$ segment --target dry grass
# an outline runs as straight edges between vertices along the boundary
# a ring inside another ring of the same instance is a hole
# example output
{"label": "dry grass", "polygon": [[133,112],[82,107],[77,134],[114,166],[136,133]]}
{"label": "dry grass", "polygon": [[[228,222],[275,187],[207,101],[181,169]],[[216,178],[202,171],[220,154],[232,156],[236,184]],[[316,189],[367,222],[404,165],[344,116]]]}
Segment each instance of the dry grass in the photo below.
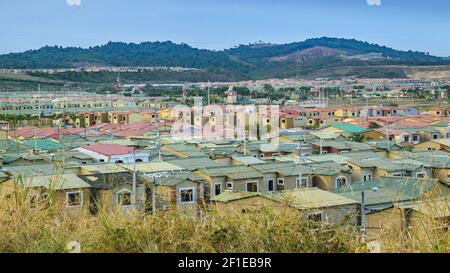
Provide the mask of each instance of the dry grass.
{"label": "dry grass", "polygon": [[[337,227],[320,225],[316,223],[300,221],[298,215],[275,213],[267,208],[255,212],[220,215],[211,210],[205,214],[203,224],[183,214],[173,211],[159,212],[153,215],[145,215],[135,212],[125,214],[118,212],[107,213],[101,210],[97,216],[90,215],[86,210],[71,214],[63,213],[61,209],[45,203],[36,208],[30,209],[26,201],[26,191],[19,190],[9,198],[0,200],[0,252],[40,253],[45,252],[65,252],[66,243],[76,241],[80,243],[82,252],[158,253],[227,252],[292,252],[296,253],[311,252],[318,253],[341,252],[363,252],[367,250],[360,243],[360,234],[357,228],[350,226]],[[450,252],[448,233],[431,232],[426,240],[411,235],[399,237],[399,230],[386,230],[384,237],[388,239],[385,245],[391,252]]]}

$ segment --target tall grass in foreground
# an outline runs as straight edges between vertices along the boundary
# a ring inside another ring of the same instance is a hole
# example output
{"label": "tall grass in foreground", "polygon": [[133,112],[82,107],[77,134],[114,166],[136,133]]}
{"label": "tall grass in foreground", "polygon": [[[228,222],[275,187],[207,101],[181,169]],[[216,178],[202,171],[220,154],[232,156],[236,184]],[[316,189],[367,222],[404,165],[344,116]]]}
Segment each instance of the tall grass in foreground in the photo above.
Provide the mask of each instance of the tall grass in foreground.
{"label": "tall grass in foreground", "polygon": [[[276,213],[267,208],[250,213],[241,213],[220,215],[212,211],[206,213],[202,224],[183,214],[175,211],[166,211],[144,216],[137,212],[126,214],[119,212],[106,212],[100,208],[98,215],[93,216],[86,210],[69,214],[45,201],[32,209],[24,200],[28,197],[23,192],[19,192],[9,198],[0,198],[0,252],[65,252],[66,244],[72,240],[81,243],[81,252],[128,252],[132,253],[147,252],[175,252],[179,253],[198,252],[315,252],[323,253],[334,252],[366,252],[365,246],[360,243],[360,233],[357,228],[350,226],[337,227],[321,225],[314,222],[301,221],[298,215]],[[435,251],[444,252],[449,251],[448,235],[429,238],[437,242],[418,244],[419,238],[410,237],[410,241],[401,240],[401,244],[396,244],[399,240],[398,231],[392,230],[384,234],[386,238],[393,237],[390,251],[403,252],[431,252]]]}
{"label": "tall grass in foreground", "polygon": [[299,216],[278,214],[268,209],[263,209],[254,213],[219,215],[212,211],[206,213],[202,224],[185,215],[172,210],[144,216],[137,212],[125,214],[118,212],[106,212],[100,209],[99,214],[93,217],[85,210],[69,214],[63,212],[60,208],[44,203],[31,209],[24,200],[23,194],[17,194],[9,198],[0,200],[0,252],[64,252],[67,242],[76,241],[81,244],[82,252],[193,252],[355,252],[359,246],[356,228],[350,227],[337,228],[322,226],[315,223],[300,222]]}

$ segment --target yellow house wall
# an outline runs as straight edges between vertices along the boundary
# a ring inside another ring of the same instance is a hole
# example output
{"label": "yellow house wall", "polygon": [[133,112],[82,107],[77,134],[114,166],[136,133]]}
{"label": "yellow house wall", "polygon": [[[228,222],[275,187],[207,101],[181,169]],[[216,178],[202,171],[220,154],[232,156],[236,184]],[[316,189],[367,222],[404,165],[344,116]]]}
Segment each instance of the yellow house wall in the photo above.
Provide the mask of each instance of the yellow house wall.
{"label": "yellow house wall", "polygon": [[431,149],[432,150],[440,150],[440,144],[432,141],[428,141],[420,144],[415,145],[414,148],[417,150],[426,151]]}

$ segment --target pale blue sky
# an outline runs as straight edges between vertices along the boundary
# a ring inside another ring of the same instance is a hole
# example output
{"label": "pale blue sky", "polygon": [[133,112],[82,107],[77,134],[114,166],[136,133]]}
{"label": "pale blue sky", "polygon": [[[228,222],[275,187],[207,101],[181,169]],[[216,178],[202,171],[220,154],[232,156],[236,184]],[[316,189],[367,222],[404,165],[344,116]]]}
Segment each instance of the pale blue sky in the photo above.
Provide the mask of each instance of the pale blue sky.
{"label": "pale blue sky", "polygon": [[45,45],[78,46],[85,47],[103,44],[109,41],[138,42],[171,40],[175,42],[184,42],[195,47],[214,49],[222,49],[261,40],[266,42],[285,43],[323,36],[351,38],[377,43],[399,49],[425,51],[441,56],[450,56],[450,0],[381,0],[382,4],[378,6],[369,6],[366,0],[163,0],[81,0],[81,6],[69,6],[65,0],[0,0],[0,53],[15,52],[38,48]]}

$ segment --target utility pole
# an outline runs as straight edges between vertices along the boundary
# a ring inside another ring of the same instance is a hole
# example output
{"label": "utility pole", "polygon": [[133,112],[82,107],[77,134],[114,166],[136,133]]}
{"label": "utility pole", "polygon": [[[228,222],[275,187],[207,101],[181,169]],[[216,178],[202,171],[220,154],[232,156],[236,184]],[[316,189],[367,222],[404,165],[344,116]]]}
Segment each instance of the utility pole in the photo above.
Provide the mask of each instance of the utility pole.
{"label": "utility pole", "polygon": [[302,151],[303,141],[301,140],[298,147],[299,147],[299,182],[297,186],[300,187],[301,187],[302,183],[303,176],[302,171],[303,158],[302,157]]}
{"label": "utility pole", "polygon": [[364,191],[365,190],[361,191],[361,226],[362,238],[362,242],[365,242],[366,238],[366,223],[365,206],[365,193]]}
{"label": "utility pole", "polygon": [[319,142],[320,148],[320,155],[324,154],[323,153],[323,141],[322,143],[323,135],[323,130],[322,125],[321,127],[319,123],[320,128],[319,126],[320,132],[320,138]]}
{"label": "utility pole", "polygon": [[389,154],[390,148],[390,141],[389,126],[389,121],[387,121],[387,131],[386,129],[387,135],[387,151]]}
{"label": "utility pole", "polygon": [[37,150],[37,139],[36,132],[36,128],[33,128],[34,136],[34,152],[32,153],[36,154]]}
{"label": "utility pole", "polygon": [[160,176],[161,178],[162,173],[154,173],[156,174],[151,174],[147,176],[150,177],[152,181],[152,213],[154,214],[156,211],[156,188],[157,184],[156,181]]}
{"label": "utility pole", "polygon": [[247,133],[244,127],[244,156],[248,155],[247,154]]}
{"label": "utility pole", "polygon": [[41,113],[42,115],[41,106],[41,93],[40,84],[38,84],[38,116],[39,114],[38,121],[38,127],[40,127],[41,123]]}
{"label": "utility pole", "polygon": [[156,175],[153,179],[152,196],[152,213],[155,214],[156,210],[156,181],[157,177]]}
{"label": "utility pole", "polygon": [[157,135],[158,139],[157,143],[158,157],[159,161],[163,160],[162,159],[161,150],[161,142],[160,131],[158,127]]}
{"label": "utility pole", "polygon": [[210,98],[210,81],[208,80],[207,92],[208,100],[208,105],[212,104],[211,103]]}
{"label": "utility pole", "polygon": [[133,202],[133,207],[136,207],[137,201],[137,192],[136,169],[136,147],[133,146],[133,177],[132,184]]}

